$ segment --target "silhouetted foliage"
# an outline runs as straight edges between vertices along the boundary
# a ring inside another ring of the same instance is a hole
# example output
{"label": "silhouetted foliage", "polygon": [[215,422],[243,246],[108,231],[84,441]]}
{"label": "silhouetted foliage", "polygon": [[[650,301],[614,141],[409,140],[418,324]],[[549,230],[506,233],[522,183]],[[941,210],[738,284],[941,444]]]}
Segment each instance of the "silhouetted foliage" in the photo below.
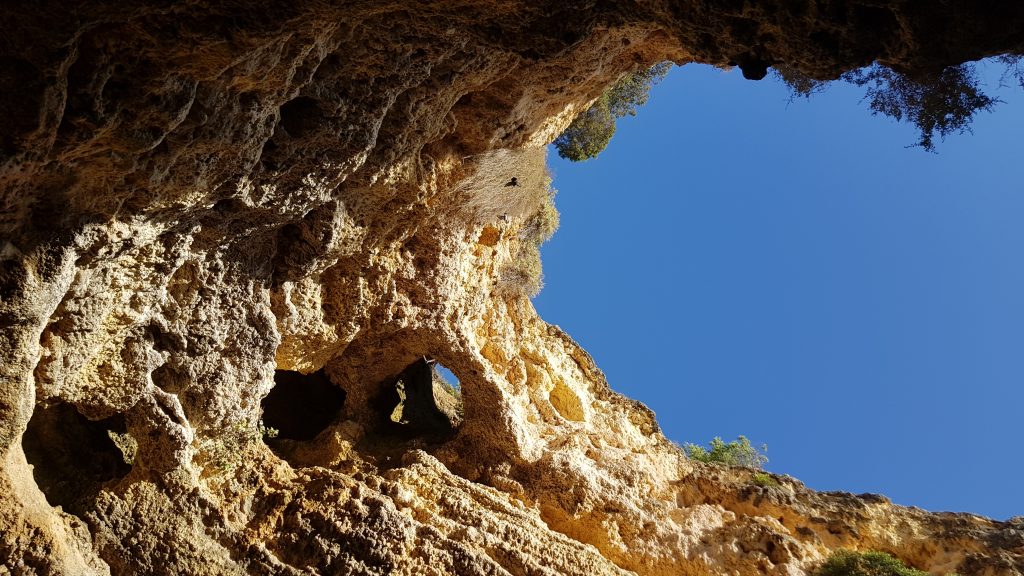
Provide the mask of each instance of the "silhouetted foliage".
{"label": "silhouetted foliage", "polygon": [[1024,88],[1024,55],[1014,55],[1008,54],[997,57],[996,61],[1004,65],[1006,68],[1001,78],[1001,83],[1005,84],[1008,79],[1013,79],[1019,84],[1021,88]]}
{"label": "silhouetted foliage", "polygon": [[638,107],[647,102],[650,88],[665,77],[672,65],[672,62],[662,62],[650,68],[627,75],[618,81],[593,103],[589,109],[575,118],[571,124],[554,142],[560,156],[573,161],[580,161],[595,157],[607,146],[615,132],[615,123],[617,119],[627,115],[635,115]]}
{"label": "silhouetted foliage", "polygon": [[774,75],[781,81],[789,87],[793,98],[800,97],[810,98],[813,95],[821,92],[825,90],[831,82],[826,80],[817,80],[806,75],[793,68],[782,65],[776,65],[773,70]]}
{"label": "silhouetted foliage", "polygon": [[[865,95],[873,114],[880,114],[915,125],[919,131],[919,139],[914,145],[934,152],[936,135],[943,140],[948,134],[970,132],[970,124],[979,111],[990,111],[999,100],[988,96],[980,88],[974,63],[966,63],[947,68],[934,80],[914,80],[890,68],[877,64],[841,75],[842,80],[866,89]],[[814,79],[786,66],[775,66],[774,74],[790,88],[793,97],[807,97],[825,90],[833,82]],[[1002,55],[994,60],[1007,68],[1001,79],[1003,84],[1012,79],[1024,89],[1024,55]]]}
{"label": "silhouetted foliage", "polygon": [[920,138],[916,145],[933,152],[936,134],[943,138],[952,133],[970,132],[969,124],[980,110],[988,111],[999,101],[988,96],[981,91],[973,65],[963,64],[946,68],[935,80],[927,82],[917,82],[889,68],[877,65],[844,74],[842,79],[855,85],[867,87],[866,98],[874,114],[882,114],[900,121],[905,120],[916,125],[920,132]]}

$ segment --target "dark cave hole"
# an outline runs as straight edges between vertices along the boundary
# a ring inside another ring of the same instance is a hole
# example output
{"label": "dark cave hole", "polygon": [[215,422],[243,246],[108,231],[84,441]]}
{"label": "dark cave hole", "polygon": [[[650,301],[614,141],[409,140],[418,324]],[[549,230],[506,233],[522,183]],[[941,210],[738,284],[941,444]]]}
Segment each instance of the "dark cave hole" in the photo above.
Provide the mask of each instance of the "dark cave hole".
{"label": "dark cave hole", "polygon": [[37,407],[28,425],[22,441],[27,460],[33,467],[34,478],[50,504],[74,513],[80,512],[84,504],[93,499],[105,483],[122,478],[130,472],[138,444],[127,432],[123,414],[100,420],[91,420],[84,416],[71,403],[61,402],[54,405]]}
{"label": "dark cave hole", "polygon": [[213,211],[219,214],[228,214],[240,211],[245,208],[244,203],[235,198],[225,198],[216,201],[212,208]]}
{"label": "dark cave hole", "polygon": [[292,138],[299,138],[311,132],[321,125],[322,117],[316,100],[305,96],[300,96],[280,106],[280,124]]}
{"label": "dark cave hole", "polygon": [[385,432],[408,437],[424,437],[442,439],[454,433],[462,423],[463,417],[462,391],[457,378],[452,372],[434,361],[424,357],[410,365],[396,378],[385,386],[377,401],[377,407],[382,416],[382,427]]}
{"label": "dark cave hole", "polygon": [[323,369],[310,374],[292,371],[280,370],[275,372],[275,386],[262,402],[263,414],[263,423],[266,427],[276,429],[280,438],[295,440],[311,440],[330,425],[341,413],[346,397],[344,390],[332,383]]}

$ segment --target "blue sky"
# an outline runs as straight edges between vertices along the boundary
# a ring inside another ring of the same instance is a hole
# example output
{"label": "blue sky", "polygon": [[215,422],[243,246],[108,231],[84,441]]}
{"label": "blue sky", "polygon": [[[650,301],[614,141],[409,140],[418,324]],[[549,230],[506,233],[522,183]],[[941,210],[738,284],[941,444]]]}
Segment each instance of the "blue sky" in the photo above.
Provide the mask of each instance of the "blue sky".
{"label": "blue sky", "polygon": [[[573,164],[550,154],[563,225],[543,250],[546,287],[533,302],[544,319],[565,329],[593,355],[615,389],[652,407],[667,436],[681,443],[744,436],[768,445],[769,471],[792,474],[814,489],[883,493],[898,503],[934,510],[969,511],[1002,519],[1024,513],[1024,417],[1024,148],[1024,90],[995,91],[1006,103],[976,119],[973,135],[949,137],[934,154],[904,147],[916,141],[915,128],[871,115],[859,89],[839,84],[809,100],[790,102],[786,87],[770,77],[762,82],[744,81],[739,73],[692,65],[672,70],[637,117],[623,119],[611,144],[596,160]],[[994,82],[999,74],[993,66],[982,77]]]}

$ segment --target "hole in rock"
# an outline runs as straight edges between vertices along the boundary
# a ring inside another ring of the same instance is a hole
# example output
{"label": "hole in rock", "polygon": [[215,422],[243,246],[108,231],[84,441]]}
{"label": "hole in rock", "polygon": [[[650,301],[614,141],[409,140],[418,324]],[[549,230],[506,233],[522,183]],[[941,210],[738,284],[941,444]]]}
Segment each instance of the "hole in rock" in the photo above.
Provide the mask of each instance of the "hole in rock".
{"label": "hole in rock", "polygon": [[309,375],[293,371],[279,370],[275,372],[275,386],[262,402],[264,426],[278,430],[278,437],[295,440],[311,440],[327,427],[340,415],[346,396],[345,391],[332,383],[322,369]]}
{"label": "hole in rock", "polygon": [[463,421],[463,404],[462,393],[458,378],[448,369],[432,360],[420,359],[406,368],[390,386],[386,386],[380,401],[385,418],[385,429],[403,435],[441,437],[451,435]]}
{"label": "hole in rock", "polygon": [[300,96],[284,104],[280,109],[280,123],[290,136],[298,138],[316,129],[321,123],[322,116],[316,100],[304,96]]}
{"label": "hole in rock", "polygon": [[440,378],[439,383],[453,389],[459,394],[461,394],[461,384],[457,376],[450,370],[439,363],[434,363],[435,378]]}
{"label": "hole in rock", "polygon": [[62,402],[53,406],[37,406],[23,437],[23,447],[27,460],[33,467],[33,477],[51,505],[61,506],[68,511],[79,511],[84,502],[90,501],[105,483],[127,476],[136,455],[137,443],[127,432],[123,415],[117,415],[101,420],[89,420],[70,403]]}

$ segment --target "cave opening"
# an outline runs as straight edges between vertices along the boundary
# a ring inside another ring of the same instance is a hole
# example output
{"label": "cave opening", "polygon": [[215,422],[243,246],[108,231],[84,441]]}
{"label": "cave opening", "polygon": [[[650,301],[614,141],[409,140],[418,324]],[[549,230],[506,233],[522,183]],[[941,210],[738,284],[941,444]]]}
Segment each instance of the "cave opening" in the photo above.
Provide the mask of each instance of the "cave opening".
{"label": "cave opening", "polygon": [[104,484],[123,478],[130,472],[137,450],[137,443],[127,432],[124,416],[119,414],[100,420],[92,420],[84,416],[72,403],[61,402],[51,405],[37,407],[23,436],[22,445],[28,462],[32,465],[34,478],[49,503],[73,513],[81,513],[85,505],[92,500]]}
{"label": "cave opening", "polygon": [[424,357],[411,364],[396,378],[384,386],[378,402],[383,418],[383,432],[406,437],[422,437],[434,440],[444,440],[458,430],[463,420],[463,402],[461,385],[455,374],[434,360]]}
{"label": "cave opening", "polygon": [[317,100],[304,96],[299,96],[281,106],[280,111],[280,124],[292,138],[299,138],[313,131],[322,124],[322,117]]}
{"label": "cave opening", "polygon": [[344,390],[332,382],[323,369],[305,375],[297,371],[279,370],[275,372],[275,386],[262,401],[263,423],[267,428],[277,429],[277,437],[293,440],[311,440],[335,421],[341,414],[344,406],[346,395]]}

